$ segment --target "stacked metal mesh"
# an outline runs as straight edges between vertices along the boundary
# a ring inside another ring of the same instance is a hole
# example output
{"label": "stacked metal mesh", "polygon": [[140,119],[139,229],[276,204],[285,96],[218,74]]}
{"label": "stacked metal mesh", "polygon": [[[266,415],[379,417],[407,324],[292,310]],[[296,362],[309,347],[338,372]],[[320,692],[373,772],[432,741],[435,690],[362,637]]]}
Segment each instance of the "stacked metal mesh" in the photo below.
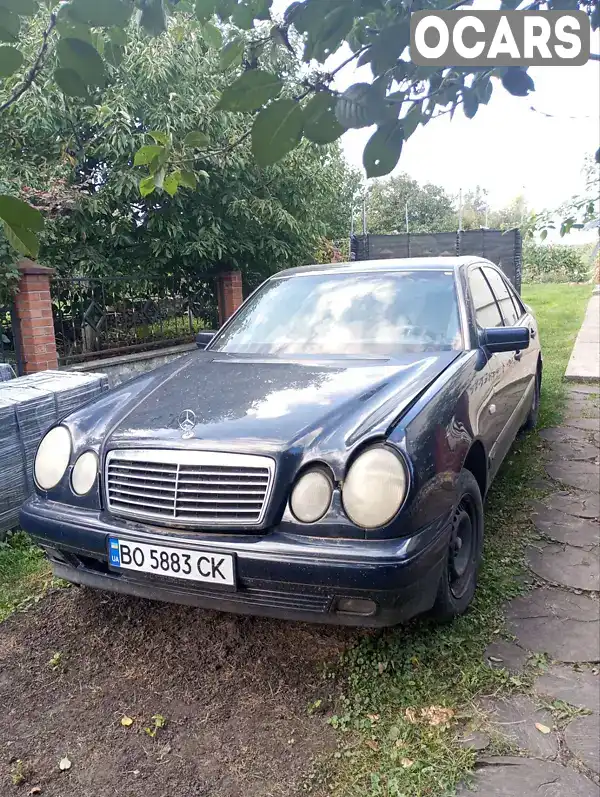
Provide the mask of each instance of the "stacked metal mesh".
{"label": "stacked metal mesh", "polygon": [[0,383],[0,535],[17,524],[19,509],[22,503],[33,490],[33,464],[36,450],[41,438],[48,428],[69,414],[108,390],[108,378],[103,374],[92,374],[62,371],[44,371],[38,373]]}
{"label": "stacked metal mesh", "polygon": [[9,363],[0,362],[0,382],[4,382],[9,380],[15,378],[15,374],[14,371]]}

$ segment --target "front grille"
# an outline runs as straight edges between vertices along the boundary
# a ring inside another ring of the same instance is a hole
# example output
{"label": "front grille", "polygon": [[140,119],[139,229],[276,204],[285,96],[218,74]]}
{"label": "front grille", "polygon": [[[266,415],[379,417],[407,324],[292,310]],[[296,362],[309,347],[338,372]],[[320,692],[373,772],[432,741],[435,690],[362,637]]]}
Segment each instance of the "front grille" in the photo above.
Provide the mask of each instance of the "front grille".
{"label": "front grille", "polygon": [[168,525],[202,528],[217,525],[259,525],[263,520],[273,479],[274,463],[269,457],[201,451],[134,449],[112,451],[107,454],[105,473],[107,505],[112,514],[147,519]]}

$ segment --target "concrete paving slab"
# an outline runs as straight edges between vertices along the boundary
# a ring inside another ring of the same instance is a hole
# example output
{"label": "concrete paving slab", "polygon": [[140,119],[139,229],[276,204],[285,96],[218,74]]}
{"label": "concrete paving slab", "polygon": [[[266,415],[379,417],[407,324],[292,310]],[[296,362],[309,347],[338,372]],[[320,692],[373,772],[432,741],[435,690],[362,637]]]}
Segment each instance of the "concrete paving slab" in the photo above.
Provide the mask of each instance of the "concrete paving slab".
{"label": "concrete paving slab", "polygon": [[528,564],[532,571],[541,578],[569,588],[590,591],[600,591],[600,548],[594,547],[590,550],[565,544],[550,542],[546,543],[542,542],[528,547],[527,552],[527,558]]}
{"label": "concrete paving slab", "polygon": [[600,797],[600,788],[583,774],[551,761],[512,757],[493,757],[484,760],[476,775],[473,792],[466,786],[459,787],[457,797],[470,797],[474,794],[480,797]]}
{"label": "concrete paving slab", "polygon": [[600,382],[600,294],[595,294],[590,298],[582,326],[577,337],[565,375],[567,380]]}
{"label": "concrete paving slab", "polygon": [[600,710],[600,676],[597,669],[587,668],[577,669],[563,664],[551,664],[546,672],[537,679],[534,685],[535,692],[540,695],[553,700],[560,700],[578,708],[586,709],[596,712]]}
{"label": "concrete paving slab", "polygon": [[566,744],[571,753],[595,774],[600,774],[600,716],[596,714],[575,718],[565,729],[564,734]]}
{"label": "concrete paving slab", "polygon": [[552,715],[547,710],[538,708],[532,700],[527,695],[515,695],[507,698],[493,699],[485,699],[480,702],[480,707],[487,715],[487,724],[491,733],[504,739],[512,746],[537,758],[553,759],[557,756],[559,747],[556,732],[544,733],[537,728],[536,723],[552,730],[554,722]]}

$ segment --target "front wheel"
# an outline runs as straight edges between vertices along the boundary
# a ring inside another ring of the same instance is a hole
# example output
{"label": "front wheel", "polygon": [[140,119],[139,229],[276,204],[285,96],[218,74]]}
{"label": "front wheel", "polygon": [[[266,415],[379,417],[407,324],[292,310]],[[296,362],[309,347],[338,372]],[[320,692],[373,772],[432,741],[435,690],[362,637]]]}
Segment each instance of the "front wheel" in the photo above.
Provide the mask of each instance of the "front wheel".
{"label": "front wheel", "polygon": [[476,588],[477,576],[482,554],[484,527],[483,501],[478,483],[471,471],[463,469],[460,474],[458,482],[459,499],[452,518],[448,552],[432,614],[438,621],[447,622],[464,613],[472,601]]}

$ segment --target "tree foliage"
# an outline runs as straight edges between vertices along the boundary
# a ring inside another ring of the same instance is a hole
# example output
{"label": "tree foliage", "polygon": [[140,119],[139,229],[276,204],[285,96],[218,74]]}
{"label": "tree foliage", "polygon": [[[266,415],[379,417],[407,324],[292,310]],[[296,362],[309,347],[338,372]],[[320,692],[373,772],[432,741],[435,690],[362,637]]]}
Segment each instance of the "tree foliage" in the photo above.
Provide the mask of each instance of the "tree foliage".
{"label": "tree foliage", "polygon": [[[215,110],[219,95],[227,81],[217,51],[207,46],[195,22],[183,17],[159,39],[150,39],[133,27],[119,64],[112,69],[98,106],[66,97],[50,78],[44,86],[34,86],[0,118],[0,137],[5,145],[0,171],[0,190],[18,197],[10,202],[26,200],[47,218],[41,237],[40,259],[64,273],[99,275],[127,273],[162,274],[182,272],[211,274],[220,269],[240,268],[252,284],[279,268],[310,261],[323,235],[332,238],[347,234],[352,196],[360,179],[347,166],[336,143],[323,148],[305,141],[283,160],[263,168],[256,163],[243,117]],[[28,209],[35,219],[40,217],[37,210]]]}
{"label": "tree foliage", "polygon": [[406,231],[406,216],[408,212],[408,228],[411,233],[451,231],[457,229],[457,213],[452,199],[441,186],[430,184],[420,185],[405,173],[382,180],[374,181],[368,191],[368,229],[371,234],[389,234]]}
{"label": "tree foliage", "polygon": [[[195,21],[193,30],[184,26],[183,36],[201,37],[207,46],[219,51],[219,62],[228,77],[220,98],[221,109],[252,114],[253,152],[261,163],[270,163],[298,147],[303,137],[318,143],[331,143],[347,129],[378,126],[365,148],[364,163],[368,176],[381,176],[396,167],[406,138],[441,114],[454,113],[461,104],[468,118],[475,116],[480,106],[489,102],[497,88],[522,97],[535,89],[525,69],[515,67],[490,69],[417,67],[411,60],[408,47],[411,10],[448,8],[447,0],[425,0],[416,5],[410,0],[305,0],[289,4],[282,19],[273,12],[271,0],[70,0],[56,4],[51,0],[0,0],[0,77],[3,81],[0,112],[12,108],[33,86],[42,91],[60,91],[78,105],[101,106],[137,27],[162,41],[167,31],[180,28],[182,17]],[[142,191],[174,193],[188,188],[193,179],[170,161],[187,157],[186,144],[168,138],[164,151],[149,163]],[[22,206],[16,224],[3,214],[2,218],[6,233],[20,251],[36,253],[36,230]],[[534,0],[527,8],[555,9],[580,8],[588,13],[594,31],[600,25],[599,0]],[[306,64],[302,87],[288,95],[281,68],[272,65],[277,51]],[[373,82],[353,84],[340,94],[333,88],[336,74],[348,64],[369,65]],[[337,68],[328,69],[326,59],[343,48],[349,55]],[[34,53],[21,45],[34,28],[39,33]],[[502,7],[515,8],[513,0],[503,0]],[[275,110],[268,103],[278,101]]]}

